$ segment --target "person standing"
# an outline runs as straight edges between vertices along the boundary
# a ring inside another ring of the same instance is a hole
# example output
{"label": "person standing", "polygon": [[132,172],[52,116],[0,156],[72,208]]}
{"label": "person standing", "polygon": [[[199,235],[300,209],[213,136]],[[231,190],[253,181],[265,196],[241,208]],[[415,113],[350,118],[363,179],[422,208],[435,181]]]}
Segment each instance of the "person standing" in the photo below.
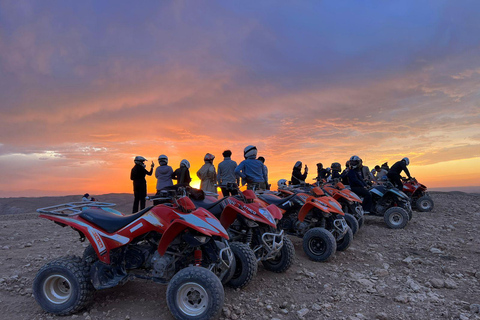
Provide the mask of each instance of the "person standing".
{"label": "person standing", "polygon": [[369,214],[371,212],[372,202],[372,198],[370,193],[367,188],[367,184],[365,182],[362,178],[360,172],[360,163],[361,159],[357,156],[352,156],[349,161],[350,169],[347,174],[351,190],[359,196],[363,197],[362,206],[365,214]]}
{"label": "person standing", "polygon": [[304,172],[303,174],[301,173],[302,163],[301,161],[297,161],[294,166],[292,172],[291,181],[292,185],[297,185],[303,183],[305,183],[306,178],[308,174],[308,168],[306,164],[305,165]]}
{"label": "person standing", "polygon": [[360,157],[360,162],[359,166],[360,170],[360,173],[364,181],[371,184],[371,183],[375,181],[375,178],[372,174],[368,166],[364,166],[363,164],[363,161]]}
{"label": "person standing", "polygon": [[168,167],[168,157],[165,155],[161,155],[158,157],[159,167],[156,168],[155,172],[155,176],[157,179],[157,183],[156,187],[157,193],[166,187],[173,186],[172,178],[173,170],[169,165]]}
{"label": "person standing", "polygon": [[235,172],[236,175],[242,178],[242,185],[247,184],[247,189],[252,189],[258,184],[259,188],[265,190],[266,186],[265,181],[267,181],[267,175],[266,177],[265,167],[262,162],[256,159],[257,155],[257,150],[256,146],[250,145],[244,149],[244,160],[236,167]]}
{"label": "person standing", "polygon": [[147,185],[145,177],[147,175],[151,176],[153,172],[154,164],[152,160],[150,172],[146,170],[146,166],[144,162],[148,160],[141,156],[136,156],[134,160],[135,165],[132,169],[130,178],[133,182],[134,198],[134,202],[133,206],[132,213],[138,212],[139,206],[140,204],[140,210],[143,210],[145,208],[147,192]]}
{"label": "person standing", "polygon": [[215,156],[209,153],[207,153],[204,158],[205,164],[197,171],[197,175],[201,182],[200,189],[204,191],[216,193],[216,187],[215,185],[217,178],[215,166],[213,165],[213,161]]}
{"label": "person standing", "polygon": [[317,181],[327,180],[327,178],[331,175],[330,168],[323,168],[323,164],[321,163],[317,163]]}
{"label": "person standing", "polygon": [[257,159],[263,163],[266,176],[265,185],[266,183],[266,189],[269,190],[270,190],[270,184],[268,182],[268,169],[266,165],[265,164],[265,158],[262,156],[258,157]]}
{"label": "person standing", "polygon": [[191,181],[190,172],[189,173],[190,164],[188,160],[184,159],[180,162],[180,167],[174,171],[172,175],[172,179],[177,180],[177,182],[176,186],[189,186]]}
{"label": "person standing", "polygon": [[[222,153],[224,160],[218,164],[217,181],[219,185],[225,185],[229,183],[236,183],[238,186],[238,179],[235,174],[235,170],[237,166],[237,163],[231,159],[232,152],[230,150],[226,150]],[[221,190],[224,197],[231,195],[235,195],[238,193],[237,190],[229,189],[225,187],[221,187]]]}
{"label": "person standing", "polygon": [[396,162],[390,169],[387,174],[388,179],[393,183],[395,187],[396,187],[400,190],[403,190],[403,184],[401,180],[401,173],[403,170],[408,177],[409,178],[411,178],[409,171],[407,167],[409,164],[409,158],[405,157],[400,161]]}

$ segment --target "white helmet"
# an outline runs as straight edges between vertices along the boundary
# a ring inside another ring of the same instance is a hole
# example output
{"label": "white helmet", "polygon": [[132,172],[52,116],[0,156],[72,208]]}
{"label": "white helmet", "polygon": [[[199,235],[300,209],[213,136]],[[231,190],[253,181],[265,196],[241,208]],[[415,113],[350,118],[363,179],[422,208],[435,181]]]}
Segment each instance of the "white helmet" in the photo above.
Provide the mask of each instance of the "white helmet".
{"label": "white helmet", "polygon": [[143,161],[144,162],[148,160],[142,156],[136,156],[134,160],[135,163],[138,164],[143,165]]}
{"label": "white helmet", "polygon": [[360,164],[361,158],[355,155],[350,158],[349,163],[352,168],[355,168]]}
{"label": "white helmet", "polygon": [[401,160],[405,161],[406,165],[409,165],[410,162],[408,157],[405,157]]}
{"label": "white helmet", "polygon": [[168,165],[168,157],[165,155],[161,155],[158,157],[158,161],[161,165],[162,163],[166,165],[167,163]]}
{"label": "white helmet", "polygon": [[287,187],[287,180],[285,179],[280,179],[277,183],[277,184],[279,188],[286,187]]}
{"label": "white helmet", "polygon": [[190,167],[190,164],[188,160],[184,159],[183,159],[180,164],[181,167],[182,165],[188,168],[187,169],[191,168]]}
{"label": "white helmet", "polygon": [[244,155],[245,159],[252,157],[252,156],[256,158],[257,154],[257,148],[251,144],[244,149]]}

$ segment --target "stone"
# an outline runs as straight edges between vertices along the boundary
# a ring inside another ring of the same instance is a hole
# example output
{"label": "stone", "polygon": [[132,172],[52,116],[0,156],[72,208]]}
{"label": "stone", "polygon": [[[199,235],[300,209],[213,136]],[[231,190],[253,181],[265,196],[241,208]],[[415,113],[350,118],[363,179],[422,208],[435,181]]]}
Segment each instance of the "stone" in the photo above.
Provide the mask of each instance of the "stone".
{"label": "stone", "polygon": [[474,313],[480,313],[480,304],[471,304],[470,307],[469,306],[471,312]]}
{"label": "stone", "polygon": [[454,289],[458,288],[458,286],[455,281],[451,279],[448,279],[444,281],[445,288],[450,289]]}
{"label": "stone", "polygon": [[305,308],[301,309],[297,311],[297,315],[302,318],[303,317],[310,311],[308,308]]}
{"label": "stone", "polygon": [[406,304],[410,301],[409,297],[405,294],[401,294],[397,296],[394,299],[395,302],[397,302],[401,303]]}
{"label": "stone", "polygon": [[433,248],[435,247],[431,248],[429,251],[432,253],[437,254],[442,254],[443,252],[443,251],[437,248]]}
{"label": "stone", "polygon": [[432,286],[432,287],[437,288],[442,288],[446,285],[445,284],[444,280],[440,279],[432,279],[431,278],[430,283]]}
{"label": "stone", "polygon": [[377,314],[376,317],[377,320],[387,320],[389,319],[387,314],[385,312],[381,312]]}
{"label": "stone", "polygon": [[315,303],[314,302],[312,306],[311,306],[313,310],[318,311],[322,310],[321,309],[321,306],[319,304]]}
{"label": "stone", "polygon": [[273,308],[272,305],[267,305],[266,308],[267,311],[272,312],[273,312]]}
{"label": "stone", "polygon": [[358,282],[363,285],[369,287],[373,287],[374,285],[375,284],[371,281],[367,279],[359,279]]}
{"label": "stone", "polygon": [[421,290],[421,286],[413,280],[411,279],[410,278],[407,282],[408,285],[410,289],[416,293],[420,292]]}

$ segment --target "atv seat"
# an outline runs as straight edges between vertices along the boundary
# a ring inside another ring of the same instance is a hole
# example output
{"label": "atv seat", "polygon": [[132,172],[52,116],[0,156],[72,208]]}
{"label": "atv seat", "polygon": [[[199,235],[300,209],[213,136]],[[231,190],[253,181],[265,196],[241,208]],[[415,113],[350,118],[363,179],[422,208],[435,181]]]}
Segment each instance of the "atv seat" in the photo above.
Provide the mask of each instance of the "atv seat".
{"label": "atv seat", "polygon": [[215,217],[220,218],[223,208],[221,204],[222,203],[224,199],[222,199],[215,202],[214,202],[207,200],[199,200],[201,201],[192,200],[192,201],[198,209],[200,207],[205,209],[212,213]]}
{"label": "atv seat", "polygon": [[263,200],[269,204],[273,204],[277,206],[278,207],[282,207],[282,205],[286,202],[290,201],[292,198],[296,196],[296,194],[293,194],[288,196],[284,198],[280,198],[276,196],[272,195],[271,195],[266,194],[262,195],[257,196],[262,200]]}
{"label": "atv seat", "polygon": [[113,233],[124,227],[138,218],[150,210],[154,206],[150,206],[134,214],[123,216],[118,215],[98,208],[89,208],[81,212],[79,216],[84,219],[97,226],[109,233]]}

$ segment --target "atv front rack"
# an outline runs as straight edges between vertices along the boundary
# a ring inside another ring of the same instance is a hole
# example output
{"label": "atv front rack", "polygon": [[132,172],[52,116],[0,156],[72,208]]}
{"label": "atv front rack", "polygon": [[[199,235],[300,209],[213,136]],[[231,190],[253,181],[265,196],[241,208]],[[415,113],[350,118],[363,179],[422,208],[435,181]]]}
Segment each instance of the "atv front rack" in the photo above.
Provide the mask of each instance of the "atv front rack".
{"label": "atv front rack", "polygon": [[38,209],[36,211],[40,213],[68,216],[79,214],[81,213],[83,208],[88,207],[111,207],[117,205],[113,203],[100,202],[94,201],[80,201],[78,202],[71,202]]}

